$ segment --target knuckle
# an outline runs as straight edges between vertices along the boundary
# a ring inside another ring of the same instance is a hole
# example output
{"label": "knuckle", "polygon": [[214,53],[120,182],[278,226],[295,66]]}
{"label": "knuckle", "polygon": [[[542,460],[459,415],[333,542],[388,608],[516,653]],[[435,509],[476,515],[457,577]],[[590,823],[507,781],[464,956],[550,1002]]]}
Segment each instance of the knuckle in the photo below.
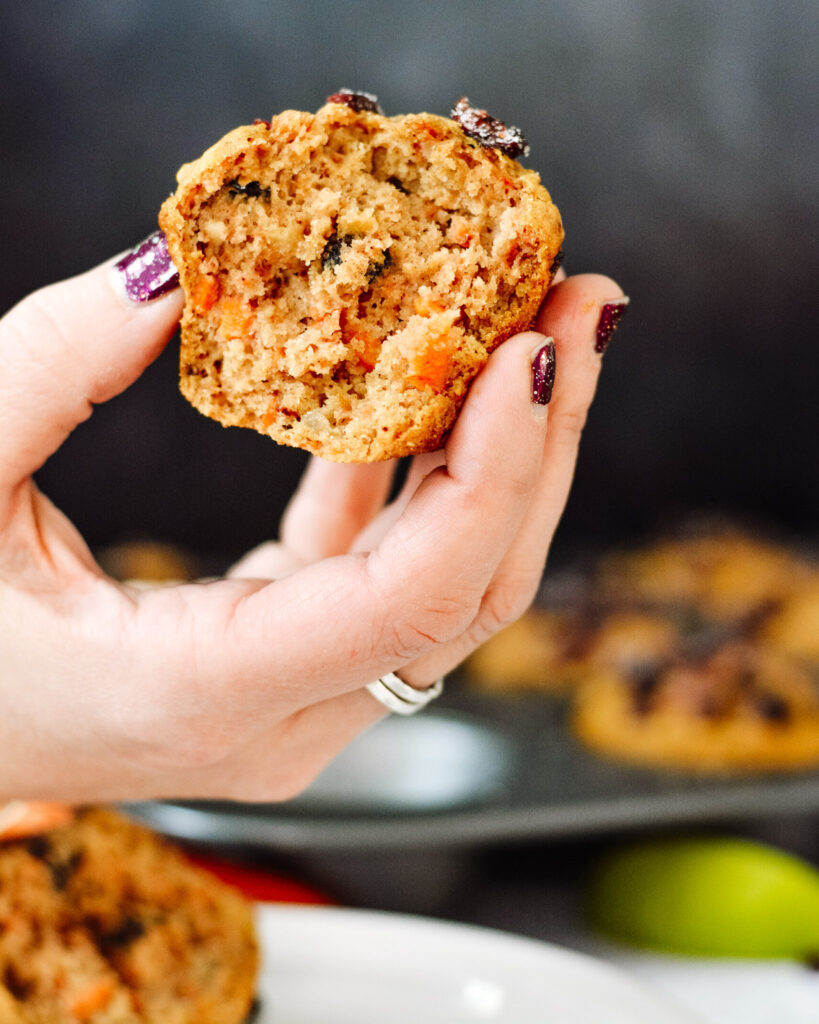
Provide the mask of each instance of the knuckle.
{"label": "knuckle", "polygon": [[464,632],[475,617],[477,602],[470,596],[467,600],[460,596],[446,597],[440,595],[425,602],[424,606],[387,623],[387,636],[383,644],[398,661],[408,660],[455,639]]}
{"label": "knuckle", "polygon": [[554,439],[555,435],[557,440],[565,445],[574,447],[579,443],[586,425],[588,414],[588,407],[566,409],[554,417],[550,423],[548,429]]}
{"label": "knuckle", "polygon": [[538,580],[527,579],[523,582],[516,580],[503,580],[495,582],[488,590],[483,600],[476,624],[481,631],[485,633],[484,639],[510,625],[522,616],[530,606],[537,592]]}

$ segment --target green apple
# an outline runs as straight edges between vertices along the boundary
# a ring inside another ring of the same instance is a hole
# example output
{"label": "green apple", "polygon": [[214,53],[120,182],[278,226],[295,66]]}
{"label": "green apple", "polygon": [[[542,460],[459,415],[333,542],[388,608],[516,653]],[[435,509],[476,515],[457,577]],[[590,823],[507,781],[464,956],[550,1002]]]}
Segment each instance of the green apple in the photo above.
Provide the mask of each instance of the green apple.
{"label": "green apple", "polygon": [[663,951],[700,955],[763,958],[807,958],[819,955],[819,871],[797,857],[756,842],[735,838],[685,838],[636,843],[611,852],[600,861],[590,879],[587,907],[591,924],[604,934],[631,944]]}

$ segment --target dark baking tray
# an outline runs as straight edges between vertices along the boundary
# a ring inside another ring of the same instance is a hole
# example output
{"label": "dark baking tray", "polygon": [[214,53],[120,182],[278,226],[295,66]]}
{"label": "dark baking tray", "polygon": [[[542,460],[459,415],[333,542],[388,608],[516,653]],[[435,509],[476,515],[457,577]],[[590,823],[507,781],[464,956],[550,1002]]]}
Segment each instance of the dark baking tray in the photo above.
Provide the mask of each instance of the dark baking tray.
{"label": "dark baking tray", "polygon": [[[390,777],[406,781],[422,770],[438,771],[438,778],[447,779],[450,768],[427,763],[423,742],[395,766],[371,757],[345,791],[346,775],[334,779],[332,764],[320,778],[315,791],[285,804],[245,804],[225,802],[162,802],[128,805],[127,809],[167,834],[189,841],[270,849],[292,853],[340,850],[423,848],[461,848],[526,840],[572,838],[652,827],[762,819],[819,812],[819,772],[724,778],[704,777],[636,768],[599,758],[574,740],[567,725],[568,702],[549,696],[506,697],[478,694],[456,680],[435,708],[411,720],[387,719],[391,749],[410,736],[426,741],[425,731],[447,724],[477,737],[465,756],[469,764],[453,766],[451,778],[461,777],[453,791],[425,801],[423,786],[411,799],[403,792],[390,799]],[[381,737],[378,725],[342,755],[349,763]],[[373,778],[374,794],[354,790]]]}

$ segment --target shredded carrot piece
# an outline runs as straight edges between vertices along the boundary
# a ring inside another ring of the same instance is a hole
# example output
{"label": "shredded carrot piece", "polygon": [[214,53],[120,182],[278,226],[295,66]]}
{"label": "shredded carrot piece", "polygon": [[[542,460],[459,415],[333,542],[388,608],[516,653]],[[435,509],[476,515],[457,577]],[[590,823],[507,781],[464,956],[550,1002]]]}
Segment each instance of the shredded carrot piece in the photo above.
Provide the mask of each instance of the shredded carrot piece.
{"label": "shredded carrot piece", "polygon": [[444,389],[451,371],[453,351],[452,341],[449,331],[429,339],[427,347],[418,353],[412,361],[406,381],[411,387],[420,388],[428,388],[436,392],[440,392]]}
{"label": "shredded carrot piece", "polygon": [[418,315],[429,317],[437,313],[445,312],[446,307],[430,297],[418,294],[415,300],[415,311]]}
{"label": "shredded carrot piece", "polygon": [[219,302],[219,309],[221,318],[218,331],[223,339],[243,337],[249,333],[253,322],[253,316],[241,298],[227,296]]}
{"label": "shredded carrot piece", "polygon": [[359,364],[368,372],[374,369],[381,350],[381,341],[376,337],[362,333],[358,335],[364,344],[362,349],[357,356]]}
{"label": "shredded carrot piece", "polygon": [[94,982],[73,997],[70,1003],[69,1011],[74,1018],[80,1021],[86,1020],[94,1014],[108,1005],[114,993],[114,983],[112,979],[106,978]]}
{"label": "shredded carrot piece", "polygon": [[192,288],[192,292],[191,297],[193,305],[198,313],[204,313],[210,310],[218,299],[219,283],[216,278],[206,275],[201,275],[195,282]]}

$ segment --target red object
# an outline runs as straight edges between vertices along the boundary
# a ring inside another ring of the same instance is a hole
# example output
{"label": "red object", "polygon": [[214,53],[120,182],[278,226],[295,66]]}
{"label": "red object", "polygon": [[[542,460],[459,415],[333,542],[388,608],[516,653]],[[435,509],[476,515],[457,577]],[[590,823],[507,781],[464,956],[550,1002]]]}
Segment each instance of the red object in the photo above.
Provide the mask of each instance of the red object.
{"label": "red object", "polygon": [[194,864],[210,872],[225,883],[237,889],[247,898],[259,902],[266,902],[319,905],[333,905],[333,901],[324,893],[306,884],[288,877],[275,874],[260,868],[251,867],[224,860],[188,853],[189,860]]}

